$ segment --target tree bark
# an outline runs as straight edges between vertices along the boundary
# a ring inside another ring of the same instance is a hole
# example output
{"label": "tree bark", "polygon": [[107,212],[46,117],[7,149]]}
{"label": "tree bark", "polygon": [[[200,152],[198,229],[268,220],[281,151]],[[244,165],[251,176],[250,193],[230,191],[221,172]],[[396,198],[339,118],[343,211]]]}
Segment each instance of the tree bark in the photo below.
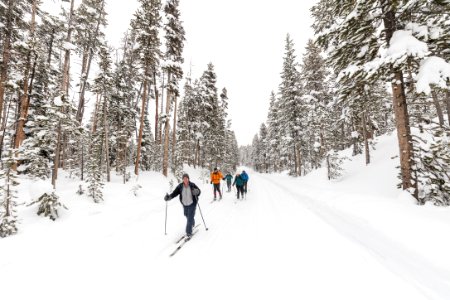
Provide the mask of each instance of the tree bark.
{"label": "tree bark", "polygon": [[431,93],[434,105],[435,105],[436,110],[440,126],[443,127],[444,123],[443,111],[442,110],[441,106],[439,102],[438,96],[435,90],[432,90]]}
{"label": "tree bark", "polygon": [[[2,64],[0,64],[1,69],[0,76],[0,114],[3,113],[3,109],[5,96],[5,86],[8,79],[8,75],[9,64],[11,57],[11,41],[13,25],[13,2],[16,0],[8,0],[8,11],[6,15],[6,22],[5,26],[7,30],[5,32],[3,39],[3,55]],[[0,119],[0,124],[6,124],[6,123]]]}
{"label": "tree bark", "polygon": [[[139,166],[140,162],[141,146],[143,133],[144,123],[144,118],[146,109],[146,102],[148,87],[147,89],[148,83],[148,79],[146,74],[145,77],[143,85],[143,89],[142,104],[140,120],[140,126],[138,136],[137,147],[137,151],[135,165],[135,175],[139,175]],[[145,74],[147,73],[146,71]]]}
{"label": "tree bark", "polygon": [[[19,148],[25,138],[24,126],[28,116],[28,109],[30,101],[29,94],[29,80],[31,68],[32,68],[31,57],[34,51],[34,45],[33,44],[31,48],[28,52],[27,57],[23,81],[24,81],[23,90],[23,94],[20,101],[20,108],[19,119],[17,123],[15,141],[14,146],[15,150]],[[35,40],[36,17],[37,7],[37,0],[33,0],[30,34],[30,43],[34,44]],[[16,170],[17,166],[17,162],[12,169]]]}
{"label": "tree bark", "polygon": [[447,116],[449,125],[450,127],[450,92],[448,89],[446,92],[446,100]]}
{"label": "tree bark", "polygon": [[[163,114],[163,110],[164,94],[164,72],[162,72],[162,86],[161,97],[160,114],[161,115]],[[159,126],[159,134],[158,132],[159,137],[158,139],[161,145],[162,141],[162,126],[163,125]]]}
{"label": "tree bark", "polygon": [[176,131],[177,113],[177,100],[175,96],[174,98],[174,117],[173,124],[172,141],[172,162],[175,163],[175,158],[176,140]]}
{"label": "tree bark", "polygon": [[366,117],[366,113],[367,112],[363,111],[362,116],[362,125],[363,133],[365,148],[365,155],[366,165],[370,164],[370,153],[368,139],[368,135],[366,125],[367,122]]}
{"label": "tree bark", "polygon": [[162,143],[161,142],[158,131],[159,126],[158,121],[159,123],[159,116],[158,112],[159,106],[159,91],[157,87],[156,80],[156,72],[153,72],[154,89],[155,97],[155,142],[158,144]]}
{"label": "tree bark", "polygon": [[107,182],[110,182],[110,168],[109,149],[109,137],[108,126],[107,117],[108,109],[107,104],[107,100],[105,97],[104,102],[103,115],[103,122],[105,133],[105,152],[106,166]]}
{"label": "tree bark", "polygon": [[[172,94],[169,90],[167,93],[166,106],[165,126],[164,141],[163,162],[163,175],[167,177],[168,175],[168,164],[169,152],[169,148],[170,120],[169,116],[170,112],[171,100]],[[168,74],[168,83],[170,83],[170,71]]]}
{"label": "tree bark", "polygon": [[[414,189],[413,194],[416,199],[418,199],[417,183],[413,175],[413,154],[412,139],[410,131],[409,118],[404,83],[403,78],[403,74],[401,70],[391,65],[390,70],[393,76],[391,84],[393,97],[393,107],[395,115],[397,132],[400,154],[400,161],[402,184],[402,189]],[[391,10],[386,12],[383,20],[386,33],[386,37],[388,44],[389,44],[394,32],[396,29],[396,23],[395,12]],[[390,0],[386,0],[382,2],[386,8],[386,4],[390,4]]]}
{"label": "tree bark", "polygon": [[81,83],[79,100],[77,112],[76,119],[81,125],[84,112],[86,83],[88,79],[91,64],[94,54],[94,45],[93,44],[98,35],[105,3],[105,1],[103,0],[100,13],[98,19],[94,36],[90,42],[90,46],[87,52],[88,57],[86,69],[82,73],[82,78]]}
{"label": "tree bark", "polygon": [[[70,77],[69,75],[70,65],[70,49],[66,48],[65,50],[65,54],[63,68],[63,75],[61,87],[61,93],[64,101],[68,94],[69,81]],[[56,183],[57,176],[60,160],[60,154],[62,130],[62,125],[60,120],[58,126],[57,140],[56,141],[57,144],[54,158],[54,162],[52,178],[52,184],[55,189]],[[74,7],[74,0],[71,0],[71,5],[69,18],[68,23],[68,30],[66,39],[66,43],[71,43],[71,36],[73,28],[72,27]]]}

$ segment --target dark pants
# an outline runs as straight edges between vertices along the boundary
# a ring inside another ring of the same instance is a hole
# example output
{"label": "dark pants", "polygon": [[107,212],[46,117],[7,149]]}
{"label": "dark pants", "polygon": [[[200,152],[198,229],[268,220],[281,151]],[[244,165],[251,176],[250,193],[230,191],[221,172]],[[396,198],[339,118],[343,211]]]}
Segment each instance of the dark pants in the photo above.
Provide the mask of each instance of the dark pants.
{"label": "dark pants", "polygon": [[232,191],[231,190],[231,181],[227,181],[228,192]]}
{"label": "dark pants", "polygon": [[244,186],[237,186],[236,184],[237,192],[237,199],[239,199],[239,198],[240,193],[243,199],[244,196]]}
{"label": "dark pants", "polygon": [[243,189],[246,194],[247,192],[247,181],[244,181],[244,184]]}
{"label": "dark pants", "polygon": [[216,191],[218,191],[221,199],[222,197],[222,195],[220,189],[220,183],[216,184],[213,184],[214,188],[214,199],[216,199]]}
{"label": "dark pants", "polygon": [[192,230],[195,224],[195,221],[194,216],[195,218],[196,204],[194,203],[188,206],[183,206],[184,208],[184,215],[186,216],[187,220],[186,229],[186,233],[187,235],[191,235],[192,234]]}

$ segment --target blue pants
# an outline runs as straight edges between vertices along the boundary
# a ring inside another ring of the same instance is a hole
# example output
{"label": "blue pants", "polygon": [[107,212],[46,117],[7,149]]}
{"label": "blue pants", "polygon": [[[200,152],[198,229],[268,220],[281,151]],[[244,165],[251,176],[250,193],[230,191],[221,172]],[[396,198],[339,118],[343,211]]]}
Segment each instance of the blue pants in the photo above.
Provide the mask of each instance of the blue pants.
{"label": "blue pants", "polygon": [[195,224],[195,218],[194,220],[196,208],[196,204],[194,201],[194,203],[188,206],[183,206],[184,210],[184,215],[186,216],[187,220],[186,229],[186,233],[187,235],[191,235],[192,234],[192,230]]}

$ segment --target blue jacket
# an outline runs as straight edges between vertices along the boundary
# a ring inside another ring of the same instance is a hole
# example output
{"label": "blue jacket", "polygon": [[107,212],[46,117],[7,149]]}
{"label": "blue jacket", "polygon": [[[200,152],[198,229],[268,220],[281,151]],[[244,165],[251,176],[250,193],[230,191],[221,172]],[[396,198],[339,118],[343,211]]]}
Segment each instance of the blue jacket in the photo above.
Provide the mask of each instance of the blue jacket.
{"label": "blue jacket", "polygon": [[224,177],[224,181],[225,180],[230,183],[231,183],[231,182],[233,178],[234,177],[230,174],[228,174]]}
{"label": "blue jacket", "polygon": [[244,182],[246,182],[250,179],[249,178],[248,174],[244,171],[241,173],[241,177],[243,181],[244,179]]}
{"label": "blue jacket", "polygon": [[233,187],[234,185],[239,186],[243,186],[244,184],[244,180],[242,179],[242,175],[237,175],[236,174],[235,179],[233,183]]}

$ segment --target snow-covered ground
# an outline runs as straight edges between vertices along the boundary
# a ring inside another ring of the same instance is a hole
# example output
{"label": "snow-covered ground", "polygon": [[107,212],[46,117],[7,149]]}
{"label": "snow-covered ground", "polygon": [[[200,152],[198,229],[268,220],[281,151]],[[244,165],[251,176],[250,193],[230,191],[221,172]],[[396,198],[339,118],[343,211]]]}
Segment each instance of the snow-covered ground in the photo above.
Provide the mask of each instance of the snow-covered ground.
{"label": "snow-covered ground", "polygon": [[[318,170],[302,178],[291,178],[282,174],[258,174],[247,169],[250,175],[249,192],[246,199],[237,201],[233,193],[225,193],[223,201],[212,203],[212,188],[198,170],[188,169],[192,181],[202,188],[200,208],[209,231],[206,232],[199,210],[196,215],[196,223],[201,224],[199,232],[173,258],[168,255],[176,248],[175,241],[184,231],[185,221],[178,198],[170,201],[167,208],[167,235],[164,234],[166,205],[162,198],[169,189],[169,181],[160,174],[148,172],[124,185],[118,176],[105,186],[104,203],[95,204],[85,195],[76,195],[79,183],[67,178],[59,178],[58,194],[69,210],[60,210],[60,219],[54,222],[36,215],[36,207],[20,206],[18,210],[22,221],[17,235],[0,240],[0,299],[208,299],[408,299],[450,299],[450,241],[447,237],[450,230],[450,209],[430,206],[416,206],[409,196],[394,188],[397,182],[395,166],[398,160],[396,139],[394,135],[379,138],[376,151],[372,152],[372,165],[364,166],[363,156],[345,162],[346,173],[339,181],[327,182],[324,170]],[[19,202],[29,202],[39,184],[21,181]],[[135,197],[132,190],[138,183],[140,187]]]}

